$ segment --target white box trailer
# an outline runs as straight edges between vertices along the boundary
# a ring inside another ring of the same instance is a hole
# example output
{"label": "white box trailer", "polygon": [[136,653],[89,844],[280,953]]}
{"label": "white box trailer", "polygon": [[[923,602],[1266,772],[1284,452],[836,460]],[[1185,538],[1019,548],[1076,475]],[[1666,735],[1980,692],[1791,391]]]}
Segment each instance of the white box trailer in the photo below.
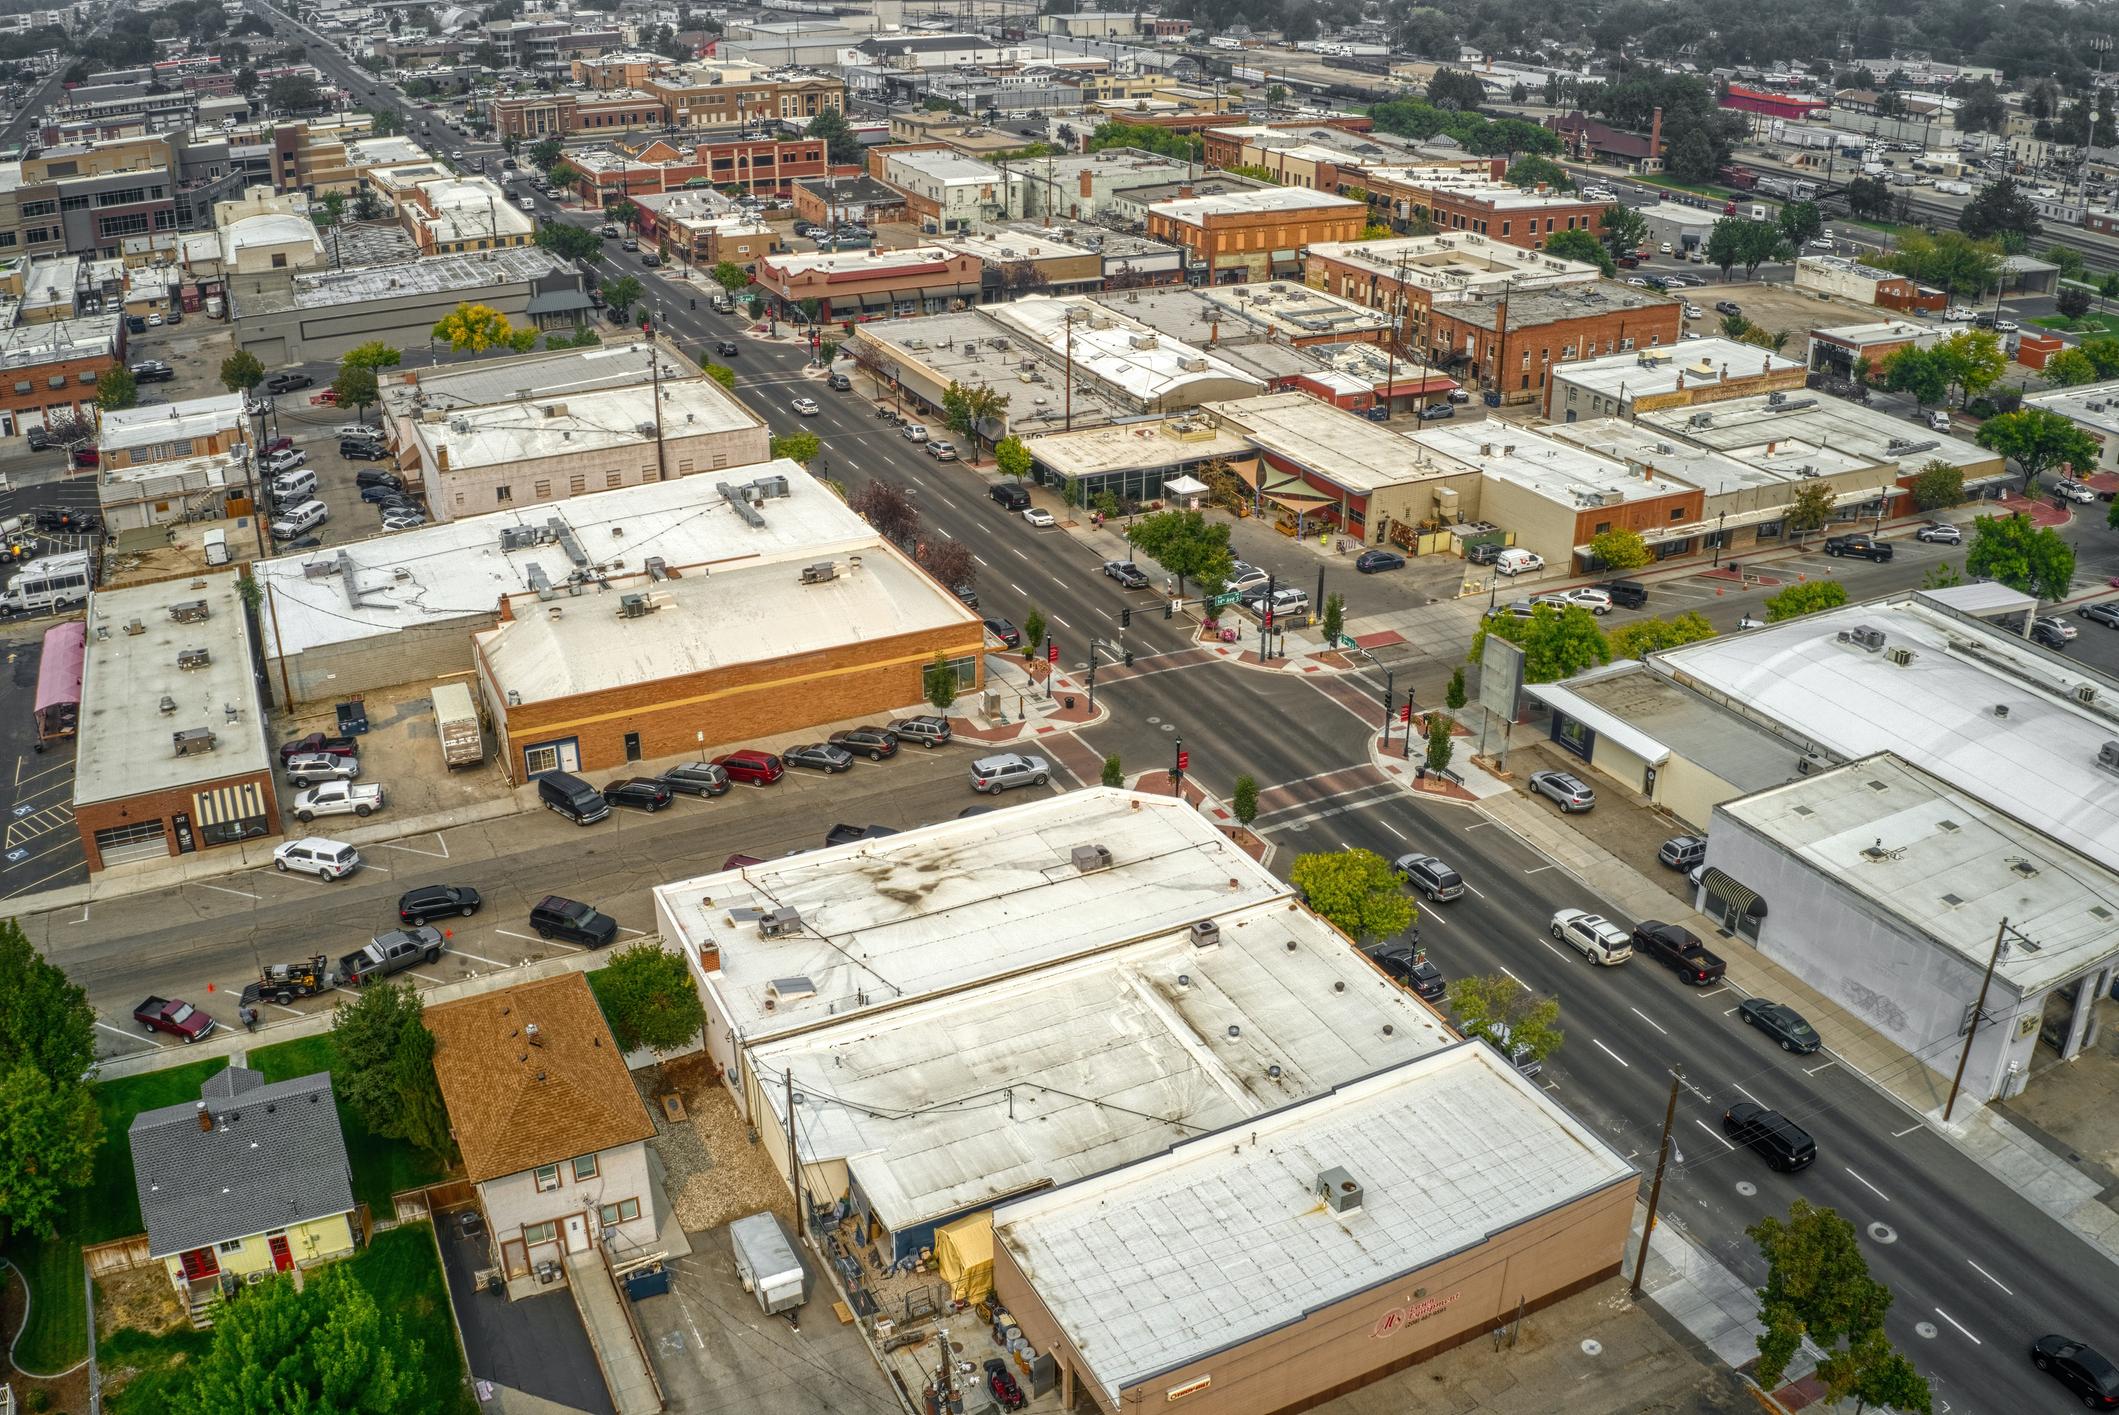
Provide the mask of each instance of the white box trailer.
{"label": "white box trailer", "polygon": [[458,682],[441,684],[432,690],[431,700],[446,766],[450,768],[479,765],[483,758],[482,728],[467,685]]}
{"label": "white box trailer", "polygon": [[745,1289],[752,1292],[766,1316],[798,1308],[804,1303],[805,1272],[802,1262],[774,1214],[765,1211],[733,1221],[729,1227],[736,1269]]}

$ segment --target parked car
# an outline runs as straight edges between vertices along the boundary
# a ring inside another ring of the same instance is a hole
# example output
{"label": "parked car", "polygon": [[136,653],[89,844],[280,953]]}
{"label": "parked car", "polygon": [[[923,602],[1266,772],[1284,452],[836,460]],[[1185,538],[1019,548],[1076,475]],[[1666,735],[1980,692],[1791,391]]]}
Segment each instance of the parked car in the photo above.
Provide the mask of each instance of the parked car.
{"label": "parked car", "polygon": [[2051,493],[2057,498],[2079,503],[2091,503],[2097,499],[2094,489],[2083,481],[2063,477],[2055,480],[2050,487]]}
{"label": "parked car", "polygon": [[971,765],[971,783],[975,791],[994,794],[1013,786],[1045,784],[1049,778],[1050,764],[1041,756],[1006,753],[978,759]]}
{"label": "parked car", "polygon": [[1029,495],[1026,489],[1018,483],[1002,482],[993,484],[989,489],[989,497],[1008,511],[1022,511],[1030,505]]}
{"label": "parked car", "polygon": [[1663,842],[1658,852],[1659,862],[1670,868],[1687,871],[1703,861],[1707,842],[1704,837],[1689,835],[1679,835]]}
{"label": "parked car", "polygon": [[1547,563],[1537,553],[1518,547],[1511,547],[1501,551],[1492,564],[1497,573],[1510,576],[1541,571]]}
{"label": "parked car", "polygon": [[1107,561],[1103,563],[1103,575],[1117,581],[1123,589],[1132,590],[1148,588],[1150,582],[1149,577],[1131,560],[1119,561]]}
{"label": "parked car", "polygon": [[798,745],[788,748],[781,754],[784,764],[790,767],[799,766],[833,774],[849,770],[854,763],[853,755],[844,749],[825,742]]}
{"label": "parked car", "polygon": [[391,470],[374,468],[365,468],[356,473],[355,482],[357,487],[363,489],[373,486],[379,486],[402,491],[403,481],[399,474]]}
{"label": "parked car", "polygon": [[1010,622],[1004,619],[988,618],[983,621],[985,631],[1007,648],[1016,648],[1021,646],[1021,636],[1019,630]]}
{"label": "parked car", "polygon": [[431,918],[452,915],[469,918],[482,907],[482,899],[478,891],[470,886],[439,884],[416,887],[400,895],[397,911],[400,921],[409,926],[425,925]]}
{"label": "parked car", "polygon": [[133,1010],[133,1017],[149,1032],[163,1032],[177,1037],[185,1043],[196,1042],[216,1030],[216,1021],[189,1003],[178,999],[150,995]]}
{"label": "parked car", "polygon": [[903,741],[913,741],[929,749],[949,743],[953,734],[946,718],[934,715],[924,715],[903,719],[893,720],[888,727]]}
{"label": "parked car", "polygon": [[1533,794],[1545,795],[1556,803],[1564,814],[1592,810],[1596,801],[1594,791],[1578,778],[1567,772],[1555,770],[1545,770],[1532,773],[1527,786]]}
{"label": "parked car", "polygon": [[927,455],[939,461],[959,460],[959,454],[952,442],[945,440],[930,440],[925,447]]}
{"label": "parked car", "polygon": [[283,764],[290,762],[297,756],[313,755],[356,756],[359,750],[358,739],[350,736],[328,736],[320,731],[283,743],[279,749],[279,755]]}
{"label": "parked car", "polygon": [[1549,930],[1554,939],[1573,947],[1592,963],[1612,967],[1629,960],[1633,952],[1631,941],[1625,930],[1604,916],[1573,908],[1556,911],[1550,921]]}
{"label": "parked car", "polygon": [[1777,1112],[1748,1101],[1735,1103],[1725,1113],[1722,1127],[1731,1140],[1758,1153],[1773,1169],[1791,1173],[1809,1166],[1817,1158],[1817,1146],[1810,1134]]}
{"label": "parked car", "polygon": [[655,778],[633,777],[611,782],[601,790],[606,802],[614,806],[624,806],[652,813],[665,808],[673,802],[674,794],[665,782]]}
{"label": "parked car", "polygon": [[394,532],[420,528],[426,524],[426,518],[416,510],[400,509],[386,509],[381,518],[381,528],[387,532]]}
{"label": "parked car", "polygon": [[867,840],[885,838],[899,833],[896,829],[876,824],[863,826],[844,823],[837,823],[827,831],[824,843],[826,848]]}
{"label": "parked car", "polygon": [[843,372],[834,371],[829,375],[827,381],[828,387],[835,391],[851,391],[852,387],[850,376]]}
{"label": "parked car", "polygon": [[300,467],[309,460],[306,451],[289,446],[269,453],[262,458],[261,469],[267,476],[276,476]]}
{"label": "parked car", "polygon": [[801,416],[817,416],[821,411],[821,406],[814,400],[807,397],[798,397],[791,402],[792,410]]}
{"label": "parked car", "polygon": [[1460,897],[1466,888],[1458,872],[1434,856],[1418,853],[1407,853],[1394,860],[1394,869],[1399,878],[1431,902],[1439,902]]}
{"label": "parked car", "polygon": [[1436,421],[1453,419],[1456,414],[1456,406],[1445,401],[1431,404],[1421,409],[1418,416],[1421,421]]}
{"label": "parked car", "polygon": [[587,904],[560,896],[544,896],[530,911],[529,925],[540,938],[557,940],[592,949],[605,947],[615,939],[617,928],[614,920]]}
{"label": "parked car", "polygon": [[363,819],[385,805],[384,789],[380,784],[358,784],[344,780],[332,780],[299,792],[288,810],[296,820],[306,824],[321,815],[352,814]]}
{"label": "parked car", "polygon": [[929,436],[929,432],[925,425],[916,422],[904,424],[900,434],[908,440],[917,444],[926,442]]}
{"label": "parked car", "polygon": [[361,859],[353,845],[318,837],[306,837],[276,846],[273,857],[276,870],[283,872],[299,872],[310,873],[328,881],[348,877],[360,867]]}
{"label": "parked car", "polygon": [[2105,600],[2094,602],[2080,606],[2076,612],[2079,617],[2119,630],[2119,600]]}
{"label": "parked car", "polygon": [[540,803],[546,808],[581,826],[591,825],[609,816],[611,807],[602,792],[580,777],[568,772],[554,770],[540,773],[535,777]]}
{"label": "parked car", "polygon": [[1916,533],[1916,539],[1921,542],[1948,545],[1958,545],[1963,543],[1963,534],[1960,528],[1951,524],[1933,524],[1920,528]]}
{"label": "parked car", "polygon": [[745,749],[714,758],[712,764],[720,767],[731,781],[748,784],[769,785],[779,781],[785,773],[785,766],[780,757],[771,753],[754,749]]}
{"label": "parked car", "polygon": [[2053,1377],[2090,1409],[2119,1410],[2119,1367],[2093,1348],[2065,1336],[2048,1334],[2038,1338],[2031,1346],[2031,1359],[2035,1367]]}
{"label": "parked car", "polygon": [[1491,565],[1496,563],[1502,553],[1507,547],[1498,542],[1489,541],[1468,544],[1465,551],[1465,558],[1468,563],[1476,565]]}
{"label": "parked car", "polygon": [[680,764],[665,771],[661,776],[662,783],[673,791],[704,797],[717,797],[727,792],[730,786],[729,777],[721,767],[707,760]]}
{"label": "parked car", "polygon": [[1724,959],[1706,949],[1691,931],[1679,925],[1655,920],[1645,920],[1636,924],[1632,937],[1633,946],[1659,960],[1678,974],[1684,982],[1703,987],[1723,977],[1726,970]]}
{"label": "parked car", "polygon": [[273,375],[266,380],[263,386],[268,393],[276,394],[304,389],[314,386],[314,379],[307,374],[296,372],[285,372]]}
{"label": "parked car", "polygon": [[1894,551],[1890,543],[1877,540],[1868,533],[1856,532],[1827,538],[1824,544],[1824,552],[1831,557],[1853,556],[1881,563],[1892,559]]}
{"label": "parked car", "polygon": [[1033,506],[1023,510],[1022,515],[1026,522],[1036,528],[1051,528],[1057,523],[1049,511]]}
{"label": "parked car", "polygon": [[1358,573],[1370,574],[1403,568],[1406,562],[1403,556],[1393,551],[1372,548],[1356,558],[1355,567]]}
{"label": "parked car", "polygon": [[834,734],[829,738],[830,745],[856,755],[864,756],[874,762],[895,755],[899,745],[899,739],[896,733],[887,728],[871,725],[864,725]]}
{"label": "parked car", "polygon": [[1223,585],[1223,593],[1244,594],[1254,589],[1261,589],[1270,583],[1272,578],[1266,571],[1238,560],[1234,565],[1231,573]]}
{"label": "parked car", "polygon": [[1715,303],[1714,308],[1716,312],[1726,315],[1742,315],[1741,305],[1732,300],[1722,300]]}
{"label": "parked car", "polygon": [[325,753],[305,753],[289,759],[284,764],[291,783],[298,788],[304,788],[322,781],[357,779],[361,772],[359,757],[352,755],[336,755]]}
{"label": "parked car", "polygon": [[1447,994],[1446,981],[1440,971],[1428,958],[1424,949],[1412,944],[1387,944],[1367,949],[1366,956],[1387,975],[1428,1001],[1441,1001]]}
{"label": "parked car", "polygon": [[1813,1054],[1821,1048],[1821,1039],[1815,1030],[1798,1012],[1784,1004],[1752,996],[1739,1004],[1736,1010],[1740,1020],[1765,1032],[1774,1039],[1783,1050],[1797,1054]]}
{"label": "parked car", "polygon": [[363,438],[342,438],[338,444],[338,453],[343,459],[359,461],[380,461],[390,457],[389,449],[379,442]]}
{"label": "parked car", "polygon": [[1611,594],[1604,589],[1593,587],[1575,587],[1553,592],[1539,598],[1556,600],[1564,605],[1584,608],[1597,615],[1609,614],[1614,604]]}
{"label": "parked car", "polygon": [[714,345],[714,351],[717,355],[725,357],[737,357],[740,353],[740,348],[735,341],[723,339],[717,341]]}

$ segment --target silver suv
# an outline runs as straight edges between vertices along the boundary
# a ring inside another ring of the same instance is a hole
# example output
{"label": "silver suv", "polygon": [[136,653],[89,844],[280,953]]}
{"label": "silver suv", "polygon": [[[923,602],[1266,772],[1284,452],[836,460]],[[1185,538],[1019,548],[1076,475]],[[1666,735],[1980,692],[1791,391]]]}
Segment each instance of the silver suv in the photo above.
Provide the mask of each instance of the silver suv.
{"label": "silver suv", "polygon": [[971,783],[975,791],[994,794],[1013,786],[1046,784],[1049,776],[1050,765],[1043,757],[1014,754],[1001,754],[976,760],[971,766]]}
{"label": "silver suv", "polygon": [[928,749],[951,741],[952,731],[946,718],[936,715],[924,715],[916,717],[894,720],[889,724],[890,730],[904,740],[913,741]]}
{"label": "silver suv", "polygon": [[1533,773],[1528,782],[1529,790],[1534,794],[1545,795],[1554,801],[1564,814],[1591,810],[1596,802],[1592,789],[1573,775],[1562,771],[1547,770]]}

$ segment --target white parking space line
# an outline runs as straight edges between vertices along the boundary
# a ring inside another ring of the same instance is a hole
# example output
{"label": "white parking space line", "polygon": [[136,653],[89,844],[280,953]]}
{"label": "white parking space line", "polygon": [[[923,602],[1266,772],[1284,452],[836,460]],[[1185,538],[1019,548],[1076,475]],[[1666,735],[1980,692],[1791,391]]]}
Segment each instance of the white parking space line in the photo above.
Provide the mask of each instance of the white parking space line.
{"label": "white parking space line", "polygon": [[1893,1134],[1893,1138],[1902,1138],[1906,1135],[1910,1134],[1925,1128],[1924,1124],[1915,1124]]}
{"label": "white parking space line", "polygon": [[1941,1308],[1934,1308],[1937,1314],[1977,1345],[1983,1345],[1983,1342]]}
{"label": "white parking space line", "polygon": [[1886,1202],[1890,1202],[1889,1197],[1857,1172],[1848,1167],[1843,1166],[1845,1172]]}
{"label": "white parking space line", "polygon": [[1526,876],[1531,875],[1559,867],[1555,863],[1522,871]]}
{"label": "white parking space line", "polygon": [[1660,1033],[1668,1035],[1667,1031],[1637,1008],[1629,1007],[1629,1010]]}
{"label": "white parking space line", "polygon": [[1725,1146],[1726,1149],[1733,1151],[1736,1147],[1717,1131],[1706,1124],[1704,1120],[1695,1118],[1695,1123],[1707,1133]]}
{"label": "white parking space line", "polygon": [[[1717,996],[1730,990],[1726,987],[1719,987],[1711,991],[1701,993],[1696,995],[1701,999]],[[1731,1012],[1736,1009],[1730,1009]]]}
{"label": "white parking space line", "polygon": [[416,970],[407,970],[411,976],[418,978],[435,986],[440,986],[444,980]]}
{"label": "white parking space line", "polygon": [[2007,1295],[2014,1296],[2013,1291],[1974,1261],[1967,1259],[1968,1264]]}
{"label": "white parking space line", "polygon": [[644,936],[646,931],[628,926],[619,926],[619,932],[630,934],[637,937]]}
{"label": "white parking space line", "polygon": [[1837,1065],[1837,1061],[1829,1061],[1817,1067],[1811,1068],[1805,1068],[1805,1075],[1813,1075],[1822,1070]]}
{"label": "white parking space line", "polygon": [[285,1004],[273,1003],[272,1005],[282,1011],[298,1017],[305,1015],[301,1010]]}
{"label": "white parking space line", "polygon": [[389,848],[394,850],[446,860],[450,858],[445,840],[438,831],[432,835],[439,850],[427,850],[395,842],[378,842],[379,848]]}
{"label": "white parking space line", "polygon": [[1630,1068],[1630,1064],[1598,1039],[1592,1038],[1593,1044],[1624,1067]]}
{"label": "white parking space line", "polygon": [[246,891],[200,882],[199,887],[240,896],[254,900],[260,899],[259,895]]}
{"label": "white parking space line", "polygon": [[528,942],[537,943],[545,941],[536,937],[522,934],[504,929],[496,929],[494,933]]}
{"label": "white parking space line", "polygon": [[451,947],[446,947],[443,952],[467,958],[496,967],[514,966],[503,962],[472,953],[462,949]]}

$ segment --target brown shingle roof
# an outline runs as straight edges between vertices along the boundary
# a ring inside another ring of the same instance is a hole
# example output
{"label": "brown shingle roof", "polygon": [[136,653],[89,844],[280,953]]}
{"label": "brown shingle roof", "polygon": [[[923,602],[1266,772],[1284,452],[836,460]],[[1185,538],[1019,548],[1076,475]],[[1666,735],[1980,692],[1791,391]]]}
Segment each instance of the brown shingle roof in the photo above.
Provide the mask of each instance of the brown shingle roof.
{"label": "brown shingle roof", "polygon": [[437,1040],[434,1065],[469,1179],[480,1182],[650,1137],[655,1131],[603,1016],[582,974],[569,973],[425,1009],[425,1022]]}

